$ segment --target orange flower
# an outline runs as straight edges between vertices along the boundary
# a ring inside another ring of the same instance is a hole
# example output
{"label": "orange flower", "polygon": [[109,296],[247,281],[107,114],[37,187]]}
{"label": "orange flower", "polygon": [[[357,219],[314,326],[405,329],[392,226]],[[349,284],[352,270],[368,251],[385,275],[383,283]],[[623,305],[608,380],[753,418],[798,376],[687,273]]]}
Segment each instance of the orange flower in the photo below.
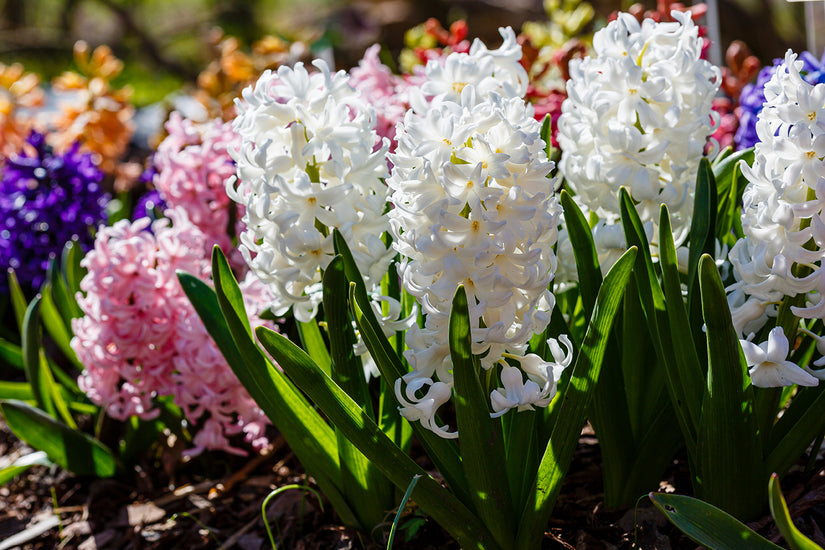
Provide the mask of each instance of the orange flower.
{"label": "orange flower", "polygon": [[127,148],[134,130],[133,118],[134,109],[129,102],[132,90],[127,87],[116,89],[111,86],[111,80],[120,74],[124,65],[114,56],[108,46],[99,46],[92,51],[84,41],[78,41],[74,48],[74,60],[80,72],[66,72],[53,81],[54,89],[66,93],[67,100],[61,103],[61,114],[55,122],[55,131],[52,144],[58,149],[66,149],[76,141],[80,141],[83,147],[99,156],[101,168],[108,173],[114,173]]}
{"label": "orange flower", "polygon": [[7,65],[0,63],[0,155],[7,155],[21,148],[27,135],[32,127],[32,116],[21,117],[19,110],[23,108],[31,108],[39,106],[43,100],[43,93],[39,86],[39,77],[32,73],[25,73],[22,65],[18,63]]}

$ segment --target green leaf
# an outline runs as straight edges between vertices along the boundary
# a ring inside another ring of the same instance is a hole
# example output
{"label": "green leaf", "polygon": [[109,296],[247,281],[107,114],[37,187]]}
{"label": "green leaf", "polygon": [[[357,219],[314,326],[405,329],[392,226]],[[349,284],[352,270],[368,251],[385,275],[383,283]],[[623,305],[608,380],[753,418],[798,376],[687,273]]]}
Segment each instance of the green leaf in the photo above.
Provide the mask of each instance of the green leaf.
{"label": "green leaf", "polygon": [[661,493],[650,493],[649,497],[654,504],[671,522],[693,541],[711,550],[780,550],[780,547],[766,540],[732,516],[722,510],[695,498],[680,495]]}
{"label": "green leaf", "polygon": [[0,360],[4,361],[11,366],[23,370],[24,368],[24,364],[23,353],[21,347],[1,338],[0,339]]}
{"label": "green leaf", "polygon": [[[336,441],[333,431],[291,382],[264,355],[251,338],[242,319],[248,320],[242,301],[237,301],[240,291],[221,250],[216,246],[213,252],[213,272],[215,291],[196,277],[183,273],[177,274],[182,286],[208,331],[235,374],[257,404],[283,435],[290,447],[310,474],[316,477],[320,487],[328,496],[344,522],[351,525],[358,523],[336,484],[340,476]],[[235,296],[232,301],[226,296]]]}
{"label": "green leaf", "polygon": [[798,392],[782,415],[776,422],[771,432],[770,443],[767,450],[766,470],[783,475],[799,458],[818,434],[825,430],[825,386],[798,388]]}
{"label": "green leaf", "polygon": [[43,466],[50,466],[53,464],[47,457],[46,453],[42,451],[36,451],[23,456],[17,459],[10,465],[0,470],[0,486],[4,485],[20,474],[34,466],[40,465]]}
{"label": "green leaf", "polygon": [[[741,166],[742,161],[749,165],[753,163],[754,155],[754,149],[750,148],[735,153],[727,157],[724,161],[713,167],[715,178],[717,184],[718,202],[716,224],[716,236],[722,243],[732,246],[741,235],[740,219],[741,213],[741,201],[743,192],[747,182],[742,173]],[[738,235],[734,232],[734,228],[740,230]]]}
{"label": "green leaf", "polygon": [[51,385],[53,381],[48,370],[43,368],[43,363],[40,359],[39,315],[41,298],[38,294],[32,301],[27,308],[21,325],[22,329],[22,345],[24,364],[27,379],[32,387],[37,405],[49,414],[55,417],[56,411],[52,398]]}
{"label": "green leaf", "polygon": [[771,475],[769,483],[769,501],[771,513],[779,530],[792,550],[822,550],[822,548],[804,535],[797,529],[792,520],[786,503],[782,495],[779,483],[779,477],[775,473]]}
{"label": "green leaf", "polygon": [[659,246],[660,264],[662,271],[662,284],[671,333],[670,341],[674,349],[674,365],[676,369],[670,377],[673,385],[672,390],[679,403],[683,404],[692,426],[697,427],[700,419],[702,399],[705,392],[705,373],[697,353],[691,326],[682,296],[682,288],[668,210],[663,204],[660,211],[659,232]]}
{"label": "green leaf", "polygon": [[465,476],[469,484],[474,506],[479,516],[489,528],[501,546],[508,547],[507,541],[515,530],[516,521],[513,515],[513,504],[506,472],[505,454],[499,420],[490,419],[489,396],[482,386],[479,376],[480,364],[472,353],[471,326],[466,292],[463,286],[459,286],[453,298],[449,326],[449,345],[453,368],[456,415]]}
{"label": "green leaf", "polygon": [[28,304],[24,294],[13,269],[9,268],[8,273],[8,278],[9,290],[18,328],[22,334],[23,329],[24,319],[27,310]]}
{"label": "green leaf", "polygon": [[57,267],[56,261],[52,260],[49,264],[49,269],[47,283],[51,288],[51,295],[59,313],[67,330],[71,331],[71,319],[80,317],[84,315],[77,302],[73,292],[68,289],[66,283]]}
{"label": "green leaf", "polygon": [[80,282],[87,272],[80,264],[83,253],[77,240],[73,240],[65,244],[62,254],[61,263],[62,276],[66,284],[69,295],[73,298],[80,289]]}
{"label": "green leaf", "polygon": [[703,405],[699,436],[699,456],[701,488],[700,497],[724,509],[735,516],[747,520],[755,518],[763,511],[767,496],[766,474],[763,470],[761,441],[753,408],[754,399],[749,377],[739,341],[733,326],[724,288],[712,256],[702,255],[699,266],[699,281],[702,300],[702,310],[707,331],[708,371],[707,378],[707,391]]}
{"label": "green leaf", "polygon": [[0,400],[14,399],[24,401],[35,401],[34,393],[30,384],[26,382],[0,381]]}
{"label": "green leaf", "polygon": [[463,548],[500,549],[484,523],[453,495],[431,477],[384,434],[381,430],[347,394],[319,369],[313,363],[306,353],[283,336],[263,327],[258,327],[255,332],[266,350],[274,357],[289,376],[312,400],[347,438],[357,447],[401,490],[405,490],[413,476],[420,475],[420,479],[411,496],[421,508],[452,535]]}
{"label": "green leaf", "polygon": [[67,325],[65,320],[56,306],[53,296],[54,287],[48,282],[42,289],[40,295],[40,318],[46,330],[63,355],[80,371],[83,371],[85,367],[78,359],[75,352],[71,346],[72,335],[70,325]]}
{"label": "green leaf", "polygon": [[116,460],[111,450],[100,442],[87,435],[60,422],[39,409],[17,400],[0,401],[0,411],[14,434],[34,448],[45,452],[51,460],[63,468],[78,475],[91,475],[99,477],[112,477],[116,470]]}
{"label": "green leaf", "polygon": [[[408,371],[401,361],[394,347],[386,337],[372,309],[366,290],[366,286],[343,236],[336,228],[333,232],[336,253],[341,255],[344,265],[344,271],[350,284],[350,306],[361,337],[379,369],[383,380],[390,388],[394,388],[396,381]],[[414,421],[411,428],[448,484],[462,502],[470,502],[470,494],[461,464],[461,459],[455,441],[442,438]]]}
{"label": "green leaf", "polygon": [[222,312],[226,307],[234,312],[234,316],[227,317],[227,322],[232,329],[239,328],[243,328],[249,336],[248,340],[253,342],[253,335],[249,320],[246,312],[242,294],[225,256],[219,246],[214,245],[212,256],[212,273]]}
{"label": "green leaf", "polygon": [[[390,387],[394,387],[397,380],[406,372],[393,348],[381,330],[376,328],[377,322],[368,303],[364,304],[358,296],[356,282],[350,282],[350,304],[357,327],[384,380]],[[468,485],[464,474],[458,449],[454,440],[445,439],[422,426],[417,422],[413,422],[411,428],[450,487],[462,502],[470,502],[471,498]],[[370,315],[375,322],[370,322]]]}
{"label": "green leaf", "polygon": [[327,346],[319,329],[317,321],[314,319],[307,322],[296,321],[300,339],[303,347],[316,363],[326,373],[330,375],[331,361]]}
{"label": "green leaf", "polygon": [[561,483],[569,468],[584,422],[591,395],[600,373],[612,325],[619,308],[637,253],[636,248],[630,248],[614,265],[608,273],[600,289],[588,329],[573,369],[573,375],[562,397],[563,401],[549,442],[544,451],[536,478],[528,495],[528,500],[519,523],[517,548],[538,548],[548,520],[561,488]]}
{"label": "green leaf", "polygon": [[598,292],[603,279],[599,261],[590,226],[580,209],[566,190],[562,190],[560,194],[564,215],[565,223],[574,253],[581,297],[587,319],[591,316]]}
{"label": "green leaf", "polygon": [[[347,301],[349,286],[343,270],[343,261],[340,255],[336,255],[325,270],[323,277],[323,297],[324,311],[329,330],[332,379],[357,403],[361,404],[362,409],[371,419],[375,419],[372,403],[361,360],[354,353],[355,338]],[[393,506],[393,487],[375,467],[340,431],[336,430],[339,458],[342,474],[342,483],[348,500],[358,504],[354,509],[362,525],[368,530],[383,522],[386,511]]]}
{"label": "green leaf", "polygon": [[[667,381],[666,387],[671,398],[681,430],[684,436],[689,454],[695,450],[696,426],[688,409],[688,405],[681,397],[684,393],[679,380],[674,374],[677,370],[675,352],[670,342],[672,331],[667,311],[664,293],[658,279],[650,253],[649,246],[642,224],[631,198],[623,187],[620,191],[620,206],[624,231],[628,246],[635,246],[639,249],[634,270],[634,276],[639,298],[659,363],[659,367],[663,366]],[[628,395],[636,399],[643,399],[646,389],[642,387],[637,389],[627,388]],[[636,374],[632,377],[640,383],[645,383],[647,377]],[[626,369],[638,367],[632,365],[624,365]]]}

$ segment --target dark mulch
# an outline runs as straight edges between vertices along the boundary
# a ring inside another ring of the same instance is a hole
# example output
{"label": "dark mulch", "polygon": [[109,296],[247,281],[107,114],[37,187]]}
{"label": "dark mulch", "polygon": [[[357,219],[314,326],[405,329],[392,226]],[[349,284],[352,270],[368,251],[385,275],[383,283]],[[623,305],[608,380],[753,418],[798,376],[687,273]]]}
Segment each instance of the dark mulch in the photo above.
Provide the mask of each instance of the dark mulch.
{"label": "dark mulch", "polygon": [[[56,468],[35,467],[0,489],[0,542],[0,549],[9,544],[9,536],[32,535],[18,546],[27,550],[84,549],[224,549],[255,550],[271,548],[261,514],[261,504],[273,489],[291,484],[314,486],[281,438],[277,438],[267,455],[242,458],[215,453],[182,463],[173,447],[138,469],[131,480],[105,480],[75,477]],[[596,439],[585,430],[550,524],[543,548],[548,549],[630,550],[638,540],[638,548],[665,550],[695,549],[697,545],[679,533],[643,498],[638,507],[607,509],[602,502],[600,455]],[[271,500],[266,514],[281,549],[376,549],[382,547],[340,524],[327,502],[321,508],[315,496],[302,490],[287,490]],[[825,545],[825,470],[806,475],[801,467],[787,475],[782,485],[799,528],[819,543]],[[400,531],[394,547],[401,550],[454,550],[459,546],[437,525],[412,511],[403,522],[409,529]],[[684,461],[676,461],[661,484],[664,490],[690,491]],[[0,424],[0,456],[9,459],[31,452]],[[783,545],[769,515],[751,526],[770,539]],[[414,537],[409,542],[403,539],[414,529]]]}

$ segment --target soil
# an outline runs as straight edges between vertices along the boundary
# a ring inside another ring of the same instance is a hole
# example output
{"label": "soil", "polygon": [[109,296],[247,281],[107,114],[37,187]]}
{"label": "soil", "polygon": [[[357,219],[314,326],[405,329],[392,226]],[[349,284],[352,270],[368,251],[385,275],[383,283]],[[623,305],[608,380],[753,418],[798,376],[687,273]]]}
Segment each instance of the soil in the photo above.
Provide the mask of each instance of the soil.
{"label": "soil", "polygon": [[[294,484],[316,488],[281,438],[276,436],[268,454],[240,458],[220,453],[208,454],[183,462],[173,446],[135,470],[133,479],[97,479],[77,477],[56,468],[37,466],[0,488],[0,550],[19,548],[28,550],[85,549],[224,549],[255,550],[272,548],[261,513],[262,502],[276,488]],[[606,508],[603,503],[599,446],[586,427],[543,542],[543,549],[567,549],[622,550],[634,548],[665,550],[694,549],[698,546],[680,533],[644,498],[636,507]],[[286,490],[269,500],[266,513],[278,548],[300,550],[323,549],[345,550],[386,548],[364,535],[341,525],[328,503],[320,503],[311,491]],[[800,465],[783,479],[783,489],[798,527],[819,544],[825,544],[825,473],[821,459],[809,474]],[[393,547],[400,550],[451,550],[459,547],[440,527],[413,508],[406,511]],[[690,492],[685,460],[675,460],[661,484],[662,491]],[[5,461],[32,452],[0,423],[0,455]],[[780,545],[784,545],[769,515],[750,526]],[[376,540],[387,539],[389,523],[376,532]]]}

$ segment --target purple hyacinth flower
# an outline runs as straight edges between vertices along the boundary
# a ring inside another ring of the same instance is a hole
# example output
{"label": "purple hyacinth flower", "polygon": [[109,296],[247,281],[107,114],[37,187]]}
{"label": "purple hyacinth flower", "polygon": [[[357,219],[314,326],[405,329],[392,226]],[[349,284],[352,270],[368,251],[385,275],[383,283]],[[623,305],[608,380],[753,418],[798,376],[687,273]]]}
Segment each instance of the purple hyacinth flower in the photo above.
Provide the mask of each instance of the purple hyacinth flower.
{"label": "purple hyacinth flower", "polygon": [[93,244],[93,233],[96,225],[105,220],[105,209],[108,198],[101,185],[104,175],[94,162],[91,153],[79,153],[79,144],[74,144],[65,154],[57,154],[47,145],[43,134],[32,132],[27,139],[28,147],[5,161],[0,179],[0,267],[3,273],[0,277],[0,293],[8,290],[5,270],[13,268],[22,286],[36,290],[43,284],[51,257],[59,256],[65,244],[75,237],[84,251]]}

